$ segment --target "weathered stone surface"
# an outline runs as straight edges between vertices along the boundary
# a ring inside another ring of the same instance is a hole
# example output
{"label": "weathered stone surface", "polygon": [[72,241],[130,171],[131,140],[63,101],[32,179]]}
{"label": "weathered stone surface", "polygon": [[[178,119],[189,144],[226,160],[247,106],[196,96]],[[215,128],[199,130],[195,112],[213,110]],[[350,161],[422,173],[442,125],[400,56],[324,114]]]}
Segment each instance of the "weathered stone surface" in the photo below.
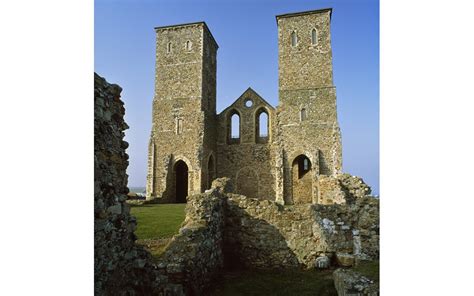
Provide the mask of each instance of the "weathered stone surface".
{"label": "weathered stone surface", "polygon": [[180,230],[178,235],[174,236],[171,242],[165,252],[156,264],[159,268],[157,277],[162,279],[159,286],[158,291],[164,292],[167,290],[175,289],[175,295],[205,295],[206,291],[210,288],[212,281],[216,278],[223,267],[224,261],[222,249],[223,241],[225,205],[224,196],[219,190],[214,189],[207,193],[190,196],[186,208],[186,217]]}
{"label": "weathered stone surface", "polygon": [[335,286],[339,296],[379,296],[379,284],[349,269],[337,269],[333,274]]}
{"label": "weathered stone surface", "polygon": [[355,261],[355,256],[351,254],[343,253],[336,253],[336,256],[337,262],[340,266],[345,267],[350,267],[354,265]]}
{"label": "weathered stone surface", "polygon": [[340,182],[343,191],[345,191],[347,198],[351,201],[371,194],[371,189],[362,179],[362,178],[345,173],[346,174],[341,174],[337,175],[337,178]]}
{"label": "weathered stone surface", "polygon": [[138,295],[151,294],[154,279],[151,259],[148,253],[134,243],[135,239],[133,232],[137,221],[130,215],[124,202],[128,193],[126,169],[128,165],[128,158],[125,152],[126,144],[123,140],[124,130],[128,128],[123,119],[125,110],[120,99],[121,88],[117,85],[107,83],[103,78],[94,73],[94,108],[95,114],[94,123],[94,261],[95,295]]}
{"label": "weathered stone surface", "polygon": [[324,255],[331,256],[336,253],[349,253],[353,260],[357,257],[370,258],[378,258],[379,251],[378,238],[378,200],[370,197],[363,198],[353,205],[304,205],[282,206],[275,202],[258,200],[235,194],[228,194],[226,216],[225,251],[227,259],[239,258],[235,262],[227,261],[228,265],[236,265],[253,268],[279,268],[294,267],[302,265],[308,268],[314,267],[314,263],[319,256]]}

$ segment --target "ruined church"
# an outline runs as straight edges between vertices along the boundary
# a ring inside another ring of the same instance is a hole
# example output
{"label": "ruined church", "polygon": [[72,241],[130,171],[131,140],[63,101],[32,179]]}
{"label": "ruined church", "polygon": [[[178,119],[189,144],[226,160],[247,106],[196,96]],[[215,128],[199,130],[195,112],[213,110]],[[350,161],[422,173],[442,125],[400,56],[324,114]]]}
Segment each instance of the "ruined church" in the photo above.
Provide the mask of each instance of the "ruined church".
{"label": "ruined church", "polygon": [[296,204],[311,203],[328,204],[334,201],[324,199],[329,181],[341,173],[342,163],[341,136],[337,118],[336,101],[336,91],[333,81],[332,56],[330,26],[332,9],[323,9],[275,16],[278,30],[278,48],[279,106],[273,107],[253,89],[249,88],[228,107],[218,114],[216,110],[216,69],[218,45],[205,22],[200,22],[161,27],[156,27],[156,68],[151,133],[148,150],[147,199],[158,199],[162,202],[185,202],[188,195],[201,193],[210,188],[212,180],[219,177],[228,177],[232,180],[235,192],[253,198],[273,200],[281,204]]}

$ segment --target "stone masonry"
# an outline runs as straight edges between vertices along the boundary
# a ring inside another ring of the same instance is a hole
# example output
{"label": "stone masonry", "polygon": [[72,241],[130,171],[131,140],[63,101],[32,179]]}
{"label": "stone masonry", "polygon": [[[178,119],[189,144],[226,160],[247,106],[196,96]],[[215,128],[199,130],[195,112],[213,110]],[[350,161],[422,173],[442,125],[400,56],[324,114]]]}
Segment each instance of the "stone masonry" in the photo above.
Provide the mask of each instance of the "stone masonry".
{"label": "stone masonry", "polygon": [[[219,276],[224,268],[240,267],[266,269],[301,267],[308,268],[326,268],[330,266],[350,267],[359,260],[377,259],[379,255],[379,211],[378,200],[368,196],[370,189],[362,179],[345,174],[329,177],[325,190],[335,194],[322,195],[323,199],[317,204],[282,205],[276,201],[242,196],[239,192],[245,182],[235,182],[228,178],[218,178],[213,181],[210,190],[187,196],[186,217],[178,234],[174,236],[161,257],[153,260],[147,251],[135,243],[136,220],[130,213],[126,200],[128,155],[124,152],[128,145],[124,140],[124,130],[129,128],[123,119],[125,110],[120,99],[121,87],[108,83],[95,73],[94,100],[95,104],[94,131],[94,271],[96,295],[209,295],[213,283]],[[265,101],[257,101],[258,97],[249,90],[257,105],[264,105]],[[333,204],[336,197],[344,201],[339,204]],[[256,153],[256,158],[264,157]]]}
{"label": "stone masonry", "polygon": [[134,243],[136,238],[133,232],[136,227],[136,219],[129,214],[129,208],[125,201],[128,194],[126,169],[128,165],[128,156],[124,151],[128,146],[127,142],[123,141],[124,132],[128,127],[123,118],[125,111],[120,96],[122,89],[117,85],[107,83],[100,75],[94,74],[94,213],[94,261],[95,295],[145,295],[149,294],[154,281],[153,270],[149,253]]}
{"label": "stone masonry", "polygon": [[[341,139],[336,110],[336,94],[333,82],[330,26],[331,8],[277,16],[279,64],[279,105],[275,108],[250,87],[232,104],[220,113],[216,113],[216,60],[218,46],[206,24],[202,22],[156,28],[156,61],[155,94],[153,101],[152,128],[148,151],[147,200],[155,199],[161,202],[186,202],[186,196],[204,192],[216,177],[228,177],[233,181],[236,193],[259,199],[275,201],[280,204],[301,204],[344,203],[344,193],[333,191],[340,182],[334,180],[341,172],[342,164]],[[239,126],[232,127],[232,116],[239,119],[233,123]],[[327,183],[325,177],[331,177]],[[265,115],[269,120],[263,121]]]}

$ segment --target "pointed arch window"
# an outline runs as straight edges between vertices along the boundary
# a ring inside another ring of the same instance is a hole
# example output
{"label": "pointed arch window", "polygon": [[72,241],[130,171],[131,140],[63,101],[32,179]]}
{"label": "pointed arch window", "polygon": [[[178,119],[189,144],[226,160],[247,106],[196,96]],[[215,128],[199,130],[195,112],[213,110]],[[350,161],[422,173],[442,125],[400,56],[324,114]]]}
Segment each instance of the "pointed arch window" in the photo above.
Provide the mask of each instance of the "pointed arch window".
{"label": "pointed arch window", "polygon": [[260,108],[255,114],[255,137],[256,143],[268,143],[269,137],[269,115],[266,109],[264,108]]}
{"label": "pointed arch window", "polygon": [[291,34],[291,46],[293,46],[293,47],[297,45],[297,36],[296,31],[293,31]]}
{"label": "pointed arch window", "polygon": [[191,41],[187,40],[189,41],[186,41],[186,43],[185,47],[187,51],[190,51],[192,47],[192,45]]}
{"label": "pointed arch window", "polygon": [[241,125],[240,119],[240,115],[237,110],[233,110],[229,115],[227,127],[228,131],[228,142],[229,144],[233,144],[240,143],[240,123]]}
{"label": "pointed arch window", "polygon": [[317,45],[318,41],[317,30],[313,28],[311,32],[311,41],[312,45]]}

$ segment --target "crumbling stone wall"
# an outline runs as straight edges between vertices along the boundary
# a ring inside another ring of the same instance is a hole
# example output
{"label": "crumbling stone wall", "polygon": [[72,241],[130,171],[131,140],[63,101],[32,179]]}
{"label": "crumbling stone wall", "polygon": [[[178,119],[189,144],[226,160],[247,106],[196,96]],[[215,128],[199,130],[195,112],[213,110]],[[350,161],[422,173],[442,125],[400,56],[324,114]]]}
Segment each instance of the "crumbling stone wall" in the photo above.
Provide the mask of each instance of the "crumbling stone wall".
{"label": "crumbling stone wall", "polygon": [[214,190],[200,195],[190,196],[186,209],[186,218],[179,234],[175,236],[158,262],[153,261],[150,254],[140,246],[136,245],[134,231],[136,227],[136,221],[125,201],[128,193],[126,169],[128,165],[128,157],[124,150],[129,146],[124,140],[124,130],[129,128],[123,119],[125,110],[120,99],[121,88],[117,85],[107,83],[105,79],[94,73],[95,82],[94,91],[95,110],[94,127],[95,137],[94,154],[95,158],[94,199],[94,256],[95,295],[202,295],[223,266],[223,255],[222,248],[225,206],[223,191]]}
{"label": "crumbling stone wall", "polygon": [[370,194],[372,189],[364,182],[362,178],[345,173],[346,174],[340,174],[335,177],[336,178],[322,175],[318,178],[319,187],[318,204],[323,204],[327,205],[332,204],[337,204],[354,203],[358,199]]}
{"label": "crumbling stone wall", "polygon": [[229,194],[227,201],[225,248],[226,258],[239,258],[234,261],[227,262],[229,266],[252,268],[280,268],[301,266],[314,267],[318,257],[327,257],[334,262],[346,266],[352,265],[357,258],[363,259],[378,258],[379,254],[379,217],[378,200],[368,196],[357,199],[354,204],[336,205],[305,205],[283,206],[271,201],[257,200],[234,194]]}
{"label": "crumbling stone wall", "polygon": [[123,118],[125,111],[123,103],[120,99],[121,88],[117,85],[107,83],[104,78],[94,73],[94,206],[94,261],[95,295],[143,295],[150,293],[153,280],[153,269],[149,254],[134,243],[136,238],[133,232],[136,226],[136,219],[129,214],[129,208],[125,202],[128,193],[126,169],[128,165],[128,157],[124,150],[129,146],[127,142],[123,141],[124,131],[128,127]]}
{"label": "crumbling stone wall", "polygon": [[157,278],[158,292],[167,295],[205,295],[209,289],[213,280],[218,276],[224,265],[223,248],[223,242],[225,206],[225,196],[215,189],[207,193],[190,196],[186,209],[186,218],[178,235],[174,236],[166,250],[157,263]]}

